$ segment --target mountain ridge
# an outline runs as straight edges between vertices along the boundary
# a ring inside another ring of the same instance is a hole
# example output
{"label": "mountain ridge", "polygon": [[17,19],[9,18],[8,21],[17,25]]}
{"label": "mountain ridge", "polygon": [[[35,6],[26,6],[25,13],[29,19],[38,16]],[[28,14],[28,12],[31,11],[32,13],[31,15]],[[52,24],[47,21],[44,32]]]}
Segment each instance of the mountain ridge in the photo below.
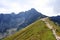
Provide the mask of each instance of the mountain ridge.
{"label": "mountain ridge", "polygon": [[[24,12],[20,12],[19,14],[13,14],[15,13],[9,14],[0,14],[0,34],[1,32],[0,36],[4,35],[2,36],[6,37],[4,36],[8,36],[11,32],[12,35],[14,31],[14,33],[23,28],[25,28],[25,27],[39,19],[46,17],[48,17],[40,13],[33,8],[32,9]],[[11,30],[10,31],[10,29],[11,29]],[[12,31],[12,29],[13,29],[13,30]],[[15,29],[16,29],[16,30],[15,31]],[[9,31],[8,32],[8,30],[9,30]],[[1,35],[1,34],[2,34],[2,35]],[[3,37],[2,37],[2,38],[3,38]]]}
{"label": "mountain ridge", "polygon": [[[57,26],[55,28],[57,31],[58,29],[58,32],[56,31],[58,35],[59,34],[60,36],[59,32],[60,34],[59,27],[58,28],[57,25],[58,25],[59,26],[58,23],[59,25],[60,23],[59,19],[60,21],[60,16],[50,17],[46,16],[41,13],[37,11],[33,8],[29,10],[24,12],[19,12],[19,14],[13,14],[15,13],[9,14],[0,14],[0,34],[1,32],[0,36],[2,36],[3,34],[3,37],[1,38],[3,38],[7,36],[11,35],[20,30],[27,27],[28,26],[34,24],[35,21],[40,20],[44,18],[48,17],[50,21],[52,21],[54,24],[54,26]],[[35,25],[38,24],[37,22]],[[56,25],[56,22],[58,24]],[[48,21],[47,19],[46,21]],[[52,24],[51,22],[50,24]],[[44,25],[45,25],[45,24],[44,23]],[[40,26],[40,25],[39,24],[39,26]],[[41,24],[41,26],[42,26],[42,25]],[[37,30],[38,30],[38,29],[37,28]],[[2,34],[2,35],[1,35],[1,34]]]}

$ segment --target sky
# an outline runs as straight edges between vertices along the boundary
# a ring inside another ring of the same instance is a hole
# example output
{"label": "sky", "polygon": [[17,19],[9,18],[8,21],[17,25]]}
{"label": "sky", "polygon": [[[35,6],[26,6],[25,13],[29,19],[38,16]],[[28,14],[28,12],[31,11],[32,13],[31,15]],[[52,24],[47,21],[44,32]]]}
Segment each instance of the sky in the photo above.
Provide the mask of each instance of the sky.
{"label": "sky", "polygon": [[39,12],[40,12],[45,15],[49,16],[53,16],[60,15],[60,0],[0,0],[0,13],[8,14],[12,12],[15,12],[16,14],[22,11],[26,11],[32,9],[30,8],[34,8]]}

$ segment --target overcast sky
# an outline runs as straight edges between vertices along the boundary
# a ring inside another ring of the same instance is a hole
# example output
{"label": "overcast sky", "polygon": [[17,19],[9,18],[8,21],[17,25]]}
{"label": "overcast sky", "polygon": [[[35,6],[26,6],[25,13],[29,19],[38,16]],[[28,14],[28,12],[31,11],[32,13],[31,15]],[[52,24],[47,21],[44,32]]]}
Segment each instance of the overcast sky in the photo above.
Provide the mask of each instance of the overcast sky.
{"label": "overcast sky", "polygon": [[43,14],[50,16],[56,15],[60,14],[60,0],[0,0],[0,13],[9,13],[13,12],[17,13],[22,11],[26,11],[32,8],[35,8],[37,11],[42,13]]}

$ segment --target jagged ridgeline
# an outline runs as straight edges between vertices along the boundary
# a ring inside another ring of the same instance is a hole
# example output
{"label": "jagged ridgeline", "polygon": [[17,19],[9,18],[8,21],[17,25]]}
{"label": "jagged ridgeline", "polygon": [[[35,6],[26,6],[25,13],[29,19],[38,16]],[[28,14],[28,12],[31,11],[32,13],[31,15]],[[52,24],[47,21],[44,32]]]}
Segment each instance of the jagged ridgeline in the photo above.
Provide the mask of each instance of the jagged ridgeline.
{"label": "jagged ridgeline", "polygon": [[[41,19],[47,18],[48,17],[38,12],[33,7],[32,9],[24,12],[21,12],[19,14],[11,13],[11,14],[0,14],[0,35],[1,36],[0,39],[3,39],[3,40],[56,40],[55,36],[53,35],[52,31],[48,28],[44,21],[42,21]],[[60,28],[59,25],[58,25],[58,27],[57,27],[57,24],[60,24],[60,21],[58,19],[60,19],[60,16],[50,17],[46,21],[48,21],[50,25],[50,24],[54,26],[53,28],[56,29],[56,33],[57,33],[57,35],[59,35],[60,36],[60,31],[59,30],[60,30]],[[49,21],[48,20],[49,19]],[[58,23],[56,24],[56,23]],[[1,34],[3,34],[1,35]],[[16,32],[16,33],[15,32]],[[15,33],[15,34],[14,34]],[[12,35],[13,34],[13,35]],[[3,36],[2,36],[3,35]],[[9,35],[10,35],[10,36]]]}
{"label": "jagged ridgeline", "polygon": [[7,37],[2,40],[56,40],[51,30],[46,26],[45,22],[41,20],[37,20],[37,21],[24,28],[13,35]]}
{"label": "jagged ridgeline", "polygon": [[13,13],[9,14],[0,14],[0,33],[2,33],[6,32],[6,30],[13,28],[17,28],[19,31],[22,27],[23,28],[32,23],[38,19],[46,17],[46,16],[38,12],[33,8],[32,9],[24,12],[21,12],[17,14]]}

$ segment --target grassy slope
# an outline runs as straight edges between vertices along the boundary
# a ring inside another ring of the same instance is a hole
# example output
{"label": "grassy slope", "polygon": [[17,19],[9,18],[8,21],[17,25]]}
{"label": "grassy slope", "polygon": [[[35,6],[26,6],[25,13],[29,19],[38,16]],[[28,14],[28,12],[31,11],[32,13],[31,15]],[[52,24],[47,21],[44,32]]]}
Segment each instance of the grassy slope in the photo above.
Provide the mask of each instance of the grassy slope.
{"label": "grassy slope", "polygon": [[56,31],[57,35],[60,36],[60,26],[55,23],[49,19],[46,20],[53,26],[53,27]]}
{"label": "grassy slope", "polygon": [[4,40],[15,40],[13,39],[18,40],[56,40],[51,30],[47,28],[47,27],[43,21],[39,20],[37,21],[23,29],[13,35],[3,39]]}

